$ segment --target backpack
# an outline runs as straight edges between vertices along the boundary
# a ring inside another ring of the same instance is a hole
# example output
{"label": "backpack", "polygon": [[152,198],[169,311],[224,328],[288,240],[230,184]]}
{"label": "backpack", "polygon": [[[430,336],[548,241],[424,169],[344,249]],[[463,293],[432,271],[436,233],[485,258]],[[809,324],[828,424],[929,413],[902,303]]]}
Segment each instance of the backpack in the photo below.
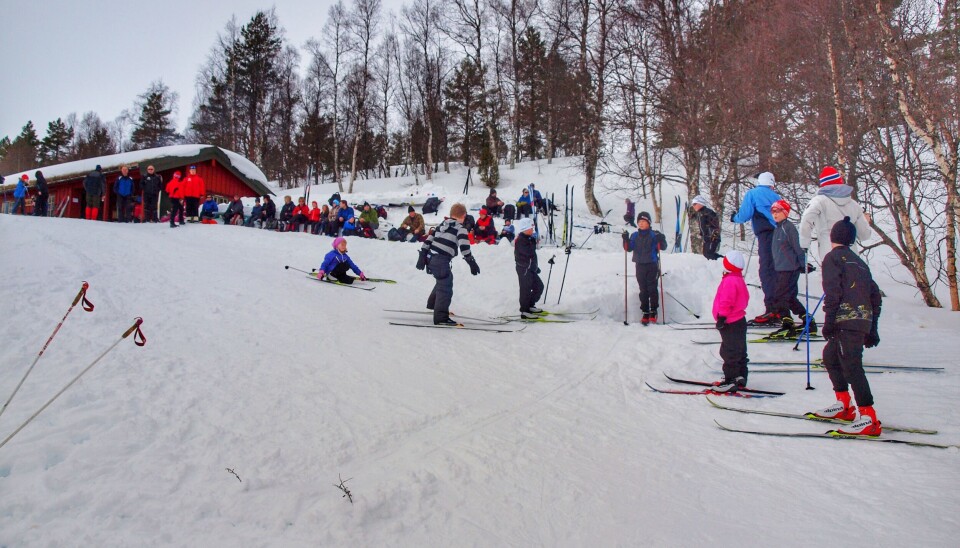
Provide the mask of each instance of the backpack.
{"label": "backpack", "polygon": [[422,214],[437,213],[440,205],[440,199],[436,197],[431,197],[426,200],[422,209]]}
{"label": "backpack", "polygon": [[381,218],[385,219],[388,217],[388,213],[385,207],[381,205],[375,207],[379,218]]}
{"label": "backpack", "polygon": [[276,229],[278,225],[278,221],[274,218],[268,218],[265,223],[263,228],[271,230],[275,230]]}
{"label": "backpack", "polygon": [[516,211],[516,207],[512,204],[505,204],[503,208],[503,218],[506,220],[511,220],[511,221],[515,219]]}
{"label": "backpack", "polygon": [[401,241],[402,237],[399,230],[396,228],[391,228],[388,232],[387,239],[390,241]]}

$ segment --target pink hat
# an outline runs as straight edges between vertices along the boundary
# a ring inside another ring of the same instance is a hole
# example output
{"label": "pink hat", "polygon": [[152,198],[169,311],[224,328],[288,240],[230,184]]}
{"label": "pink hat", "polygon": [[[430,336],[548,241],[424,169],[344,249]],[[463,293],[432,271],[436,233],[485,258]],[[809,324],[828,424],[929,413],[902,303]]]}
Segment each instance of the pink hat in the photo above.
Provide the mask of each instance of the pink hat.
{"label": "pink hat", "polygon": [[333,249],[337,249],[339,245],[339,243],[347,241],[342,237],[338,237],[333,240],[332,245]]}
{"label": "pink hat", "polygon": [[836,184],[845,184],[843,179],[837,169],[831,166],[825,166],[821,172],[819,178],[819,183],[820,187],[823,187]]}

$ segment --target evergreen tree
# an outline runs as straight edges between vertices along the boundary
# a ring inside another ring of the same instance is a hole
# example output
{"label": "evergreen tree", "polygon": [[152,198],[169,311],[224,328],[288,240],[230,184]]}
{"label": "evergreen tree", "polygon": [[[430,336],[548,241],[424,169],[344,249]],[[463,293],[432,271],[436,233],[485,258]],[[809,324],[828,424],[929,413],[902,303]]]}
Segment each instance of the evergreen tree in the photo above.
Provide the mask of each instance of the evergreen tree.
{"label": "evergreen tree", "polygon": [[246,155],[255,162],[261,160],[262,154],[258,147],[262,138],[260,134],[264,124],[267,99],[277,86],[281,69],[280,62],[280,54],[282,50],[282,39],[273,13],[268,14],[262,11],[256,13],[247,25],[241,29],[241,38],[234,53],[237,67],[237,81],[236,92],[245,112],[247,130],[246,139]]}
{"label": "evergreen tree", "polygon": [[51,165],[61,163],[67,160],[70,145],[74,137],[74,129],[70,127],[60,118],[48,124],[47,132],[40,145],[41,165]]}
{"label": "evergreen tree", "polygon": [[179,137],[176,132],[172,118],[176,108],[177,94],[173,92],[164,84],[158,81],[151,84],[147,91],[139,96],[136,106],[139,113],[138,121],[132,133],[131,140],[135,149],[142,149],[166,146],[176,143]]}
{"label": "evergreen tree", "polygon": [[540,159],[543,142],[542,135],[547,107],[546,98],[546,49],[538,31],[531,25],[518,42],[518,82],[519,106],[517,115],[520,123],[521,139],[521,150],[526,152],[529,158]]}
{"label": "evergreen tree", "polygon": [[28,121],[22,129],[20,133],[6,149],[3,160],[0,163],[0,172],[7,173],[13,173],[23,171],[35,167],[39,164],[38,159],[39,147],[40,143],[32,121]]}
{"label": "evergreen tree", "polygon": [[472,165],[475,158],[479,153],[477,145],[486,139],[483,123],[483,104],[484,96],[483,92],[484,78],[477,65],[469,59],[464,59],[455,71],[453,78],[448,83],[446,87],[446,107],[453,130],[452,140],[459,145],[461,153],[461,159],[466,166]]}

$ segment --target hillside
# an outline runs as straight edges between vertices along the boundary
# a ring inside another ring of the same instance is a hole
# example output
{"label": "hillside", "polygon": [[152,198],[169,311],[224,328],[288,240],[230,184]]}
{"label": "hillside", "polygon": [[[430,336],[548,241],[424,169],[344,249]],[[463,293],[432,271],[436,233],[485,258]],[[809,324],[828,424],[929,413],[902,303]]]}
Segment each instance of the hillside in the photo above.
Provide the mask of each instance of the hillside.
{"label": "hillside", "polygon": [[[700,397],[658,395],[643,384],[668,385],[661,372],[708,380],[717,376],[716,348],[690,342],[718,338],[714,332],[640,326],[632,267],[629,276],[631,326],[623,326],[624,258],[618,233],[599,234],[571,254],[560,305],[556,301],[566,255],[551,247],[539,252],[545,281],[548,258],[557,255],[546,301],[549,310],[600,310],[593,321],[529,325],[520,333],[501,334],[389,326],[388,321],[404,317],[383,309],[422,310],[434,280],[415,268],[418,245],[350,238],[350,255],[368,275],[398,280],[368,293],[319,284],[285,267],[317,268],[331,238],[224,226],[127,225],[3,215],[0,219],[0,254],[5,260],[5,283],[0,286],[0,313],[6,325],[0,352],[0,395],[5,401],[86,279],[94,312],[73,312],[0,421],[2,440],[141,317],[148,342],[142,349],[125,340],[0,451],[0,545],[385,546],[771,546],[953,546],[960,531],[960,451],[840,441],[756,437],[720,431],[714,424],[819,433],[825,425],[714,410]],[[885,293],[880,347],[865,354],[872,361],[946,367],[942,374],[902,373],[870,375],[881,421],[940,430],[936,437],[902,434],[897,437],[960,445],[960,370],[957,366],[959,315],[923,307],[912,290],[874,268]],[[474,246],[482,274],[473,278],[463,260],[454,259],[454,312],[481,318],[516,312],[518,288],[510,245]],[[813,392],[801,373],[755,373],[750,385],[788,393],[765,401],[729,398],[724,404],[797,413],[824,406],[834,399],[825,373],[813,373]],[[721,267],[691,253],[664,256],[667,292],[707,317]],[[528,182],[560,196],[564,184],[581,180],[573,167],[526,164],[513,174],[505,170],[501,196],[512,197]],[[409,179],[361,182],[352,202],[408,195]],[[447,208],[462,192],[464,174],[457,172],[419,191],[445,194]],[[788,345],[753,345],[751,359],[804,359]],[[609,193],[601,199],[619,224],[623,196]],[[667,320],[693,319],[667,297]],[[578,224],[589,228],[598,220],[585,214],[577,191]],[[759,290],[753,290],[750,314],[762,311]],[[313,199],[327,199],[333,186],[314,188]],[[474,186],[467,202],[480,202],[487,191]],[[353,505],[336,487],[347,480]],[[819,276],[811,275],[811,293],[819,295]],[[590,229],[577,229],[576,241],[587,239]]]}

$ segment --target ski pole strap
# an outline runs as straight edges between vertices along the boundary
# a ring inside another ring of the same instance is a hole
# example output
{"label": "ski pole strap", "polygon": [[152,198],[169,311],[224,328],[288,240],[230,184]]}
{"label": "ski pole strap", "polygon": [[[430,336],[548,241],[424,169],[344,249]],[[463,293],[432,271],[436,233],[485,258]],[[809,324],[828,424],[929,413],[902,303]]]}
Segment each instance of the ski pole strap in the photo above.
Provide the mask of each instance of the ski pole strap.
{"label": "ski pole strap", "polygon": [[86,292],[89,287],[88,281],[83,281],[82,286],[80,290],[74,300],[72,306],[76,306],[76,304],[82,300],[82,308],[86,311],[91,313],[94,309],[94,305],[88,300],[86,296]]}
{"label": "ski pole strap", "polygon": [[141,317],[137,317],[134,324],[122,335],[122,338],[127,338],[132,332],[134,335],[134,343],[138,346],[144,346],[146,343],[146,339],[141,330],[140,327],[143,321]]}

